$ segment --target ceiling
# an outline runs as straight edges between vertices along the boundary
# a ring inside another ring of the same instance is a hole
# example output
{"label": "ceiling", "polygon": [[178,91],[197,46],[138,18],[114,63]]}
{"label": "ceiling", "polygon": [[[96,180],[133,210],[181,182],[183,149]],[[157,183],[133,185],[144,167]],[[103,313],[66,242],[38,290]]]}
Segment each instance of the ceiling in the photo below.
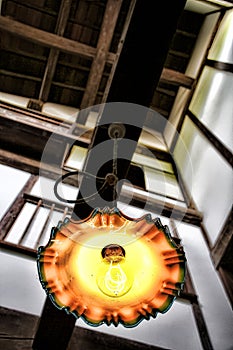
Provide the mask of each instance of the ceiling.
{"label": "ceiling", "polygon": [[[27,107],[42,112],[45,101],[81,109],[95,105],[106,101],[108,93],[133,10],[135,1],[127,0],[120,1],[70,0],[64,0],[60,2],[52,0],[2,0],[0,24],[1,40],[0,71],[0,92],[26,97],[29,99]],[[209,1],[192,0],[187,2],[185,9],[181,16],[167,56],[159,82],[154,91],[149,107],[158,112],[166,119],[168,118],[179,86],[184,86],[191,89],[194,83],[193,79],[185,75],[186,68],[193,50],[198,33],[206,14],[221,8],[223,2],[218,1],[214,3]],[[154,129],[158,128],[148,116],[146,124]],[[85,118],[80,118],[79,123],[85,123]],[[153,48],[153,42],[149,43]]]}

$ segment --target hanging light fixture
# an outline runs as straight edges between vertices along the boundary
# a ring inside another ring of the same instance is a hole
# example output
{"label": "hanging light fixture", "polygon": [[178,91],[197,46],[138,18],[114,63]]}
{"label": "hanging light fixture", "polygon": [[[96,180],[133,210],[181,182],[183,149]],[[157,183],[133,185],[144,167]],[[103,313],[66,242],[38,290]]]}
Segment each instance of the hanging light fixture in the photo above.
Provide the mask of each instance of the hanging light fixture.
{"label": "hanging light fixture", "polygon": [[[101,209],[97,208],[84,220],[75,220],[67,218],[56,227],[52,229],[50,240],[45,247],[40,247],[38,251],[38,268],[41,284],[56,307],[81,318],[90,325],[98,326],[104,323],[117,325],[121,323],[124,327],[133,327],[137,325],[144,319],[155,318],[158,312],[164,313],[168,310],[183,287],[185,270],[185,257],[182,247],[177,245],[172,238],[167,226],[163,226],[159,218],[152,220],[150,213],[138,219],[130,218],[122,213],[116,206],[117,162],[117,141],[124,132],[122,127],[110,126],[109,131],[110,137],[114,139],[112,173],[108,173],[105,178],[96,179],[104,183],[99,187],[98,195],[110,185],[114,198],[114,207]],[[58,199],[71,203],[78,201],[65,200],[58,195],[57,187],[60,181],[69,176],[80,172],[73,172],[62,176],[55,184],[54,191]],[[89,201],[97,194],[81,200]],[[87,176],[94,176],[90,174],[83,174]]]}
{"label": "hanging light fixture", "polygon": [[96,326],[105,323],[109,325],[112,323],[116,326],[120,323],[127,327],[134,327],[144,319],[156,316],[158,312],[164,313],[168,310],[182,287],[184,281],[185,257],[182,248],[178,247],[172,239],[167,226],[162,226],[160,219],[152,220],[151,215],[146,215],[139,219],[132,219],[127,217],[116,208],[112,209],[106,208],[102,210],[96,209],[86,220],[74,221],[67,219],[52,230],[51,238],[47,246],[39,248],[38,257],[38,266],[41,283],[55,306],[85,320],[89,325]]}

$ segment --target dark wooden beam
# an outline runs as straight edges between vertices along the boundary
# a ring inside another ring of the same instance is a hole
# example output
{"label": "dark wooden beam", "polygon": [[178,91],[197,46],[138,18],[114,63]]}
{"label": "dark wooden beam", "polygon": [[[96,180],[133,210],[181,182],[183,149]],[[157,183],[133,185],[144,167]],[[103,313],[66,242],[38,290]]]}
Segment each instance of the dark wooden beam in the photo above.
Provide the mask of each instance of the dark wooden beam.
{"label": "dark wooden beam", "polygon": [[26,256],[24,255],[34,258],[38,257],[37,256],[37,250],[24,246],[17,244],[16,244],[6,241],[0,239],[0,246],[1,248],[7,250],[5,251],[10,251],[14,253],[18,253],[23,255]]}
{"label": "dark wooden beam", "polygon": [[41,111],[43,106],[43,102],[39,100],[34,99],[30,99],[27,105],[27,108],[30,109],[35,110],[40,112]]}
{"label": "dark wooden beam", "polygon": [[25,80],[30,80],[36,82],[41,82],[41,78],[40,78],[33,76],[25,74],[19,73],[14,72],[2,69],[0,69],[0,74],[5,76],[9,76],[11,77],[20,79]]}
{"label": "dark wooden beam", "polygon": [[[233,307],[233,267],[231,262],[231,265],[226,266],[225,264],[220,266],[218,269],[218,272],[225,288],[226,293],[228,296],[232,309]],[[233,249],[232,248],[230,253],[232,258],[232,251]],[[232,241],[232,245],[233,247],[233,243]]]}
{"label": "dark wooden beam", "polygon": [[[118,104],[113,108],[111,104],[106,104],[100,119],[89,149],[88,162],[85,167],[86,172],[95,173],[96,169],[96,157],[99,157],[95,153],[96,146],[106,141],[110,140],[108,130],[112,120],[115,123],[123,123],[126,129],[124,139],[135,140],[134,147],[131,143],[125,146],[124,140],[119,140],[118,145],[119,157],[123,158],[118,163],[118,180],[126,178],[133,153],[134,153],[146,116],[147,110],[139,107],[138,105],[149,107],[156,86],[159,80],[163,67],[172,37],[176,29],[178,18],[184,5],[185,1],[180,1],[175,7],[173,1],[166,1],[161,3],[157,6],[153,2],[146,5],[144,1],[140,0],[136,2],[124,43],[108,94],[106,102],[126,102],[131,103],[126,112],[124,104]],[[113,197],[109,188],[103,201],[99,195],[97,200],[92,201],[90,207],[87,203],[77,204],[74,209],[74,215],[78,213],[79,217],[85,217],[90,214],[94,207],[101,207],[106,206],[106,201],[109,202],[109,206],[113,206]],[[84,192],[86,197],[92,194],[93,184],[91,186],[84,181],[81,185],[79,194],[81,203],[81,193]],[[110,161],[108,164],[103,164],[98,175],[104,177],[108,173],[112,173],[112,165]],[[112,159],[113,155],[113,141],[105,150],[105,158]],[[150,45],[153,40],[154,46]],[[167,11],[168,6],[171,11]]]}
{"label": "dark wooden beam", "polygon": [[34,340],[33,344],[32,349],[36,350],[53,349],[60,350],[67,349],[67,347],[73,332],[76,320],[74,316],[56,308],[52,303],[50,299],[47,296],[43,310],[43,317],[39,320],[37,331]]}
{"label": "dark wooden beam", "polygon": [[[39,44],[43,46],[57,49],[63,52],[66,52],[75,55],[79,55],[91,58],[95,57],[96,53],[96,48],[87,45],[70,39],[65,38],[55,34],[47,32],[42,30],[19,22],[4,16],[0,16],[0,30],[5,31],[14,35]],[[108,53],[107,58],[107,62],[112,64],[115,58],[115,54],[111,53]]]}
{"label": "dark wooden beam", "polygon": [[[186,1],[179,1],[175,7],[171,0],[160,3],[152,2],[150,14],[146,12],[145,2],[142,4],[137,1],[134,10],[121,52],[112,82],[108,95],[107,102],[120,101],[134,103],[149,107],[151,101],[156,87],[160,78],[171,41],[177,26],[178,19],[181,13],[181,9],[184,5]],[[136,16],[141,18],[136,25]]]}
{"label": "dark wooden beam", "polygon": [[202,312],[201,307],[199,303],[193,303],[192,306],[192,308],[195,319],[199,334],[200,340],[202,344],[203,348],[203,350],[214,350],[214,349],[209,336],[207,326]]}
{"label": "dark wooden beam", "polygon": [[184,74],[177,71],[171,70],[173,69],[164,68],[161,75],[160,81],[166,83],[172,84],[173,85],[187,87],[185,88],[191,89],[195,81],[196,80]]}
{"label": "dark wooden beam", "polygon": [[32,174],[37,175],[40,173],[40,175],[44,174],[45,177],[51,178],[55,180],[58,178],[60,173],[57,167],[52,166],[49,164],[44,164],[37,160],[24,156],[5,150],[1,149],[0,156],[0,164],[6,165],[20,170],[25,171]]}
{"label": "dark wooden beam", "polygon": [[233,166],[233,155],[231,151],[211,132],[193,113],[189,110],[186,112],[191,120],[214,147],[230,165]]}
{"label": "dark wooden beam", "polygon": [[93,60],[86,87],[85,92],[82,99],[81,106],[81,110],[91,106],[95,103],[96,97],[101,80],[104,69],[106,62],[108,53],[114,32],[115,28],[122,4],[122,0],[108,0],[106,7],[102,24],[97,45],[97,50],[96,55]]}
{"label": "dark wooden beam", "polygon": [[[18,349],[28,350],[32,349],[32,343],[36,330],[37,324],[39,320],[38,316],[32,315],[27,313],[0,307],[0,319],[5,321],[1,323],[1,331],[0,348],[6,350],[20,350]],[[121,349],[128,350],[167,350],[157,346],[146,344],[132,340],[102,333],[80,327],[75,327],[70,341],[66,349],[71,350],[77,349],[78,350],[117,350]],[[45,346],[43,350],[56,350],[59,348],[53,343],[51,347]],[[52,318],[51,325],[54,321]],[[59,319],[55,322],[59,322]]]}
{"label": "dark wooden beam", "polygon": [[116,55],[115,59],[112,65],[110,73],[108,77],[107,83],[105,89],[102,99],[102,103],[105,103],[107,100],[108,94],[112,83],[113,77],[114,77],[116,68],[118,64],[119,58],[121,54],[122,49],[124,45],[125,40],[134,10],[135,6],[137,0],[131,0],[129,6],[128,10],[123,29],[122,30],[121,37],[118,44]]}
{"label": "dark wooden beam", "polygon": [[[61,124],[61,120],[60,120],[55,117],[49,116],[49,117],[44,114],[37,112],[33,110],[27,110],[18,106],[14,106],[8,103],[4,102],[0,102],[0,117],[4,117],[15,120],[19,119],[19,121],[27,120],[33,124],[36,123],[37,119],[43,122],[43,126],[46,128],[47,125],[54,125],[58,126],[58,125],[62,127],[62,129],[69,129],[71,124],[67,121],[62,121],[62,126]],[[34,119],[34,123],[33,122]]]}
{"label": "dark wooden beam", "polygon": [[69,133],[69,124],[61,124],[45,118],[37,118],[35,114],[31,114],[15,108],[1,108],[0,104],[0,128],[1,148],[6,151],[19,154],[24,157],[39,161],[41,158],[48,140],[50,140],[50,146],[49,148],[52,153],[52,160],[54,161],[53,165],[61,166],[67,145],[77,143],[85,147],[90,143],[90,137],[88,137],[86,133],[87,127],[77,125],[77,134],[73,135]]}
{"label": "dark wooden beam", "polygon": [[[50,90],[57,63],[59,55],[59,50],[55,49],[56,48],[51,48],[45,70],[39,95],[39,100],[46,101],[48,100]],[[55,30],[55,34],[61,36],[63,36],[68,20],[71,7],[72,0],[62,0],[59,11],[58,18]]]}
{"label": "dark wooden beam", "polygon": [[231,63],[222,62],[208,59],[206,61],[206,65],[214,68],[220,70],[227,72],[233,73],[233,64]]}
{"label": "dark wooden beam", "polygon": [[217,269],[220,265],[223,259],[228,246],[229,245],[233,235],[233,219],[232,210],[230,210],[230,212],[226,220],[222,230],[220,233],[216,242],[212,249],[211,254],[215,266]]}

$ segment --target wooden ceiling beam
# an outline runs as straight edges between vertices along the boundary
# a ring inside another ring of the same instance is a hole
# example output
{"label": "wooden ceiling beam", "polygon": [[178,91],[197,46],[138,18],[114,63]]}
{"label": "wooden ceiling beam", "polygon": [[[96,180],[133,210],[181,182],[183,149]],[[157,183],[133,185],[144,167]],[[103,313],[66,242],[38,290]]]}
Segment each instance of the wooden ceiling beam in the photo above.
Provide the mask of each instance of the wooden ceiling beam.
{"label": "wooden ceiling beam", "polygon": [[[95,57],[97,49],[96,48],[58,35],[44,31],[40,29],[21,23],[10,18],[4,16],[0,16],[0,28],[3,32],[7,32],[24,39],[41,45],[47,47],[54,48],[67,53],[74,55],[79,55],[91,58]],[[106,61],[111,64],[114,62],[116,54],[112,53],[108,53]]]}
{"label": "wooden ceiling beam", "polygon": [[233,236],[233,221],[232,210],[230,210],[230,212],[228,216],[221,232],[215,244],[212,249],[211,253],[214,264],[217,269],[220,265],[223,260],[226,253],[228,247]]}
{"label": "wooden ceiling beam", "polygon": [[[60,51],[58,49],[52,48],[51,48],[45,70],[39,95],[39,100],[46,102],[48,99],[51,87],[52,82],[54,75]],[[63,0],[60,6],[55,32],[57,35],[62,36],[64,35],[65,30],[68,20],[72,2],[72,0]]]}
{"label": "wooden ceiling beam", "polygon": [[195,81],[196,80],[180,72],[172,70],[173,69],[164,68],[163,70],[160,78],[160,82],[162,82],[174,85],[186,87],[186,88],[191,89]]}
{"label": "wooden ceiling beam", "polygon": [[107,59],[108,52],[110,47],[114,32],[115,28],[122,4],[122,0],[108,0],[106,7],[102,24],[97,45],[97,49],[95,58],[93,60],[87,83],[84,95],[81,104],[81,109],[84,109],[88,107],[93,105],[95,102],[98,90],[100,84],[104,69]]}

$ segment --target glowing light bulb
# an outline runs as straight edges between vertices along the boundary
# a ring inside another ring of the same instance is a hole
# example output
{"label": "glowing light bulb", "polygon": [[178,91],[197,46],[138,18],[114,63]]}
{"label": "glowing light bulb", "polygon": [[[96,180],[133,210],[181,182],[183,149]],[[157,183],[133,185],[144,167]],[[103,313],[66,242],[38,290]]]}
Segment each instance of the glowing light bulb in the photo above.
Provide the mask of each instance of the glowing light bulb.
{"label": "glowing light bulb", "polygon": [[100,290],[105,294],[112,297],[119,297],[125,294],[129,291],[132,286],[133,281],[131,277],[127,273],[127,269],[125,266],[125,250],[120,246],[115,244],[111,244],[103,248],[102,252],[101,252],[103,260],[99,268],[97,276],[97,284]]}

